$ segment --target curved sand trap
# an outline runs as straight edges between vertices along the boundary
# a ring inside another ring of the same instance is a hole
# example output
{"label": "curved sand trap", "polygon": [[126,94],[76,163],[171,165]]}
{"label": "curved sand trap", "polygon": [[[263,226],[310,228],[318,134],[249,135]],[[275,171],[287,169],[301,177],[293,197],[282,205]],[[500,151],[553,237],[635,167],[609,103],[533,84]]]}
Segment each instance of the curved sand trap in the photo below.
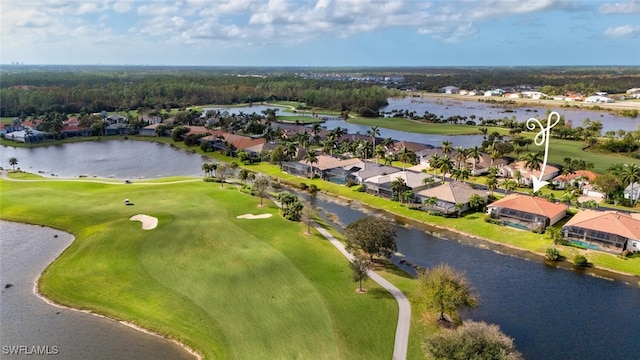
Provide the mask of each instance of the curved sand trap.
{"label": "curved sand trap", "polygon": [[237,216],[237,218],[248,219],[259,219],[268,218],[272,216],[272,214],[261,214],[257,215],[249,214],[245,214]]}
{"label": "curved sand trap", "polygon": [[135,215],[130,218],[131,221],[140,221],[142,224],[142,229],[144,230],[148,230],[156,228],[158,223],[158,219],[154,217],[147,215],[141,214],[137,214],[139,215]]}

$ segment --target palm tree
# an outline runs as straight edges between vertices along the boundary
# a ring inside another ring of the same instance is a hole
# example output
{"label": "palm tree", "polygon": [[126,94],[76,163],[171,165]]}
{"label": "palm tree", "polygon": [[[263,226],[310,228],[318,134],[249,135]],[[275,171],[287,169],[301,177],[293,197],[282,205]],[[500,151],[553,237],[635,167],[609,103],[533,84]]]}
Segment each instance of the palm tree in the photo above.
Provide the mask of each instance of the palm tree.
{"label": "palm tree", "polygon": [[9,164],[12,166],[14,171],[15,171],[15,167],[18,163],[18,162],[17,158],[13,157],[12,156],[9,160]]}
{"label": "palm tree", "polygon": [[332,157],[333,155],[333,150],[336,146],[336,142],[335,137],[334,135],[330,134],[325,139],[322,144],[323,148],[323,150],[326,154],[328,152]]}
{"label": "palm tree", "polygon": [[457,217],[460,217],[463,207],[464,209],[464,204],[462,203],[455,203],[454,207],[457,212]]}
{"label": "palm tree", "polygon": [[443,154],[448,155],[452,152],[453,148],[452,143],[446,140],[443,140],[441,143],[441,150]]}
{"label": "palm tree", "polygon": [[403,191],[400,195],[402,202],[407,203],[409,202],[409,200],[413,199],[415,195],[412,189],[408,188],[407,189]]}
{"label": "palm tree", "polygon": [[508,191],[512,191],[516,189],[517,185],[515,181],[511,179],[505,180],[507,181],[502,182],[502,186]]}
{"label": "palm tree", "polygon": [[541,158],[542,154],[540,152],[537,152],[533,153],[528,153],[524,158],[525,163],[525,167],[530,169],[531,171],[536,170],[540,170],[540,166],[543,161]]}
{"label": "palm tree", "polygon": [[456,148],[456,152],[455,159],[457,163],[458,168],[462,168],[468,156],[468,150],[462,147],[463,146],[459,146],[457,147]]}
{"label": "palm tree", "polygon": [[468,153],[467,152],[467,156],[473,159],[473,164],[472,175],[476,176],[476,169],[477,161],[480,159],[481,155],[481,148],[477,146],[475,146],[472,148],[467,149]]}
{"label": "palm tree", "polygon": [[394,158],[392,154],[389,154],[385,156],[384,160],[384,164],[387,165],[391,165],[394,160]]}
{"label": "palm tree", "polygon": [[315,169],[313,165],[315,162],[316,166],[318,163],[318,159],[317,154],[315,150],[309,150],[305,156],[304,161],[311,165],[312,178],[315,173]]}
{"label": "palm tree", "polygon": [[437,197],[433,196],[425,199],[424,198],[423,204],[431,208],[431,209],[435,209],[438,203],[438,201]]}
{"label": "palm tree", "polygon": [[439,168],[442,157],[441,157],[436,153],[435,153],[430,157],[429,162],[430,167],[434,170],[434,178],[436,175],[436,170]]}
{"label": "palm tree", "polygon": [[485,199],[481,196],[477,194],[472,194],[469,198],[469,203],[472,208],[476,210],[478,210],[480,207],[485,205]]}
{"label": "palm tree", "polygon": [[454,168],[452,172],[452,177],[458,181],[462,180],[463,181],[468,179],[470,174],[469,170],[466,168]]}
{"label": "palm tree", "polygon": [[625,164],[622,169],[620,173],[620,179],[625,187],[631,184],[631,196],[630,200],[632,205],[635,206],[639,196],[635,194],[634,188],[634,184],[640,180],[640,166],[633,164]]}
{"label": "palm tree", "polygon": [[523,175],[521,171],[516,169],[516,170],[513,175],[513,176],[517,183],[516,185],[519,187],[522,183]]}
{"label": "palm tree", "polygon": [[318,143],[320,139],[320,137],[319,135],[322,130],[320,123],[314,123],[312,126],[311,132],[313,135],[313,137],[314,143]]}
{"label": "palm tree", "polygon": [[422,184],[426,185],[430,185],[434,183],[435,182],[434,177],[430,177],[430,176],[422,179]]}
{"label": "palm tree", "polygon": [[406,186],[404,179],[400,177],[396,177],[391,183],[390,185],[392,192],[392,198],[395,198],[396,195],[400,200],[400,194],[405,190]]}
{"label": "palm tree", "polygon": [[373,148],[375,149],[376,147],[376,137],[381,135],[380,134],[379,127],[377,126],[372,126],[370,130],[367,130],[367,133],[372,139]]}
{"label": "palm tree", "polygon": [[441,160],[439,166],[439,170],[442,171],[442,183],[446,182],[445,181],[445,176],[447,172],[451,171],[454,167],[454,163],[452,159],[447,156],[444,156]]}
{"label": "palm tree", "polygon": [[374,149],[375,154],[377,158],[377,162],[379,165],[379,161],[381,157],[383,157],[386,151],[384,147],[381,145],[377,145]]}
{"label": "palm tree", "polygon": [[392,147],[394,142],[392,138],[390,137],[383,139],[383,145],[388,151]]}
{"label": "palm tree", "polygon": [[405,170],[405,166],[406,162],[411,162],[416,154],[409,150],[405,147],[404,146],[398,154],[398,161],[402,161],[403,165],[402,169]]}
{"label": "palm tree", "polygon": [[497,184],[497,178],[494,176],[488,176],[486,179],[485,183],[491,194],[493,194],[493,192],[496,188]]}
{"label": "palm tree", "polygon": [[578,200],[579,196],[577,192],[573,191],[567,191],[565,192],[564,192],[560,199],[560,201],[565,202],[569,205],[574,205],[577,209],[578,205]]}
{"label": "palm tree", "polygon": [[295,159],[298,148],[297,149],[297,144],[293,141],[286,141],[284,145],[284,152],[289,159],[291,160]]}

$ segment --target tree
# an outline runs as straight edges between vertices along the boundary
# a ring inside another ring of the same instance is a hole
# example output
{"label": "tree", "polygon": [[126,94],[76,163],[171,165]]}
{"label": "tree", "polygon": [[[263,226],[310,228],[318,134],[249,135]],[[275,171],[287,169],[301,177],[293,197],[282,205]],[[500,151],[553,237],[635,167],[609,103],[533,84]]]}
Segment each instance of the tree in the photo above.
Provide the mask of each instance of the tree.
{"label": "tree", "polygon": [[18,163],[18,159],[14,157],[11,157],[9,160],[9,164],[12,166],[14,171],[15,171],[15,167]]}
{"label": "tree", "polygon": [[352,271],[352,278],[354,282],[359,282],[359,286],[358,291],[362,293],[364,291],[362,287],[362,281],[368,279],[368,270],[370,269],[371,263],[364,253],[361,251],[356,251],[353,258],[350,262],[350,267]]}
{"label": "tree", "polygon": [[444,155],[450,155],[453,150],[453,146],[452,143],[447,140],[443,140],[441,143],[441,150]]}
{"label": "tree", "polygon": [[497,325],[492,325],[482,322],[466,321],[463,325],[453,330],[443,330],[427,339],[425,343],[425,350],[434,360],[482,360],[486,359],[499,360],[518,360],[522,359],[522,355],[515,349],[513,339],[504,334]]}
{"label": "tree", "polygon": [[238,173],[238,177],[241,182],[244,183],[244,181],[246,181],[248,177],[248,171],[245,169],[240,169]]}
{"label": "tree", "polygon": [[434,196],[433,196],[423,200],[423,204],[427,206],[432,209],[435,209],[437,206],[438,202],[438,198]]}
{"label": "tree", "polygon": [[457,212],[457,217],[460,217],[461,215],[462,209],[464,208],[464,204],[462,203],[455,203],[454,207]]}
{"label": "tree", "polygon": [[239,160],[244,164],[246,164],[247,160],[250,158],[248,153],[242,150],[239,150],[237,154]]}
{"label": "tree", "polygon": [[457,312],[458,309],[474,309],[478,304],[479,298],[475,291],[464,275],[447,264],[441,264],[429,269],[420,271],[418,278],[417,302],[425,307],[429,310],[437,311],[439,315],[438,321],[447,321],[445,317],[445,313],[449,314],[451,318],[459,319]]}
{"label": "tree", "polygon": [[311,233],[310,230],[311,223],[313,222],[314,212],[313,206],[309,203],[308,202],[304,204],[301,215],[301,220],[307,225],[307,229],[306,233],[309,234]]}
{"label": "tree", "polygon": [[270,158],[270,162],[272,163],[276,163],[281,164],[286,158],[286,157],[283,145],[278,145],[271,151]]}
{"label": "tree", "polygon": [[472,208],[476,210],[481,209],[479,208],[485,206],[485,201],[483,197],[477,194],[472,194],[469,198],[469,203]]}
{"label": "tree", "polygon": [[389,257],[396,250],[395,231],[391,224],[385,219],[373,216],[368,216],[355,221],[348,225],[345,229],[344,234],[346,242],[346,249],[351,252],[360,250],[369,255],[372,261],[374,255]]}
{"label": "tree", "polygon": [[480,160],[481,155],[481,151],[480,147],[476,146],[473,147],[468,149],[468,157],[472,158],[473,160],[472,176],[476,176],[476,169],[477,161]]}
{"label": "tree", "polygon": [[405,169],[405,165],[407,162],[411,163],[415,160],[416,156],[415,153],[405,147],[404,146],[398,154],[398,160],[402,162],[403,164],[403,168],[402,166],[403,172]]}
{"label": "tree", "polygon": [[528,168],[533,171],[534,170],[540,170],[541,166],[541,164],[543,161],[541,158],[542,154],[539,152],[535,152],[533,153],[528,153],[524,158],[525,163],[525,167]]}
{"label": "tree", "polygon": [[447,172],[452,171],[450,170],[454,168],[454,163],[452,159],[447,156],[443,156],[445,157],[442,157],[439,163],[439,170],[442,171],[442,183],[446,182],[445,181],[445,176]]}
{"label": "tree", "polygon": [[267,187],[269,186],[269,182],[267,178],[263,176],[264,177],[257,178],[254,183],[253,186],[254,190],[260,197],[260,206],[263,206],[263,199],[267,194]]}
{"label": "tree", "polygon": [[620,174],[620,179],[622,182],[622,186],[626,186],[631,185],[631,198],[630,200],[633,207],[637,203],[638,197],[634,191],[634,186],[636,182],[640,181],[640,166],[633,164],[625,164]]}
{"label": "tree", "polygon": [[392,191],[392,199],[398,199],[399,201],[401,193],[405,190],[406,186],[405,180],[401,177],[396,177],[395,179],[391,181],[390,186],[390,187]]}
{"label": "tree", "polygon": [[560,253],[559,252],[556,248],[547,248],[545,254],[546,259],[550,261],[559,261],[561,257]]}
{"label": "tree", "polygon": [[565,191],[560,198],[560,201],[565,202],[569,205],[573,205],[574,207],[578,208],[578,204],[579,194],[575,191]]}
{"label": "tree", "polygon": [[380,136],[380,132],[378,128],[380,128],[377,126],[372,126],[367,132],[372,139],[373,148],[375,149],[376,145],[376,137],[379,136]]}
{"label": "tree", "polygon": [[376,162],[379,164],[380,160],[380,158],[384,156],[386,151],[384,147],[381,145],[377,145],[374,150],[377,160]]}
{"label": "tree", "polygon": [[318,164],[318,156],[316,151],[314,150],[308,150],[308,151],[304,158],[305,162],[306,162],[311,165],[311,177],[313,177],[315,173],[315,168],[312,164]]}
{"label": "tree", "polygon": [[220,164],[217,167],[217,172],[216,170],[217,175],[218,179],[219,178],[221,183],[221,187],[225,186],[224,185],[225,180],[228,174],[229,169],[228,165],[224,164]]}
{"label": "tree", "polygon": [[434,171],[433,176],[436,177],[436,170],[439,169],[441,161],[442,161],[442,157],[441,157],[436,153],[435,153],[430,157],[429,161],[429,165]]}

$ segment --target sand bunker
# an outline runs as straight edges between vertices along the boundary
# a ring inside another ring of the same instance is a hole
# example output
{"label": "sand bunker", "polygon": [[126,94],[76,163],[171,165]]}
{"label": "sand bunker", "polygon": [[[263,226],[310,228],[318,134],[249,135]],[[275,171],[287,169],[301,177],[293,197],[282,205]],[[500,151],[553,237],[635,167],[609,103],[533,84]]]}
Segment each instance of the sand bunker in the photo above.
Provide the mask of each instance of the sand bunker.
{"label": "sand bunker", "polygon": [[237,216],[237,218],[246,219],[259,219],[268,218],[272,216],[272,214],[261,214],[257,215],[249,214],[245,214]]}
{"label": "sand bunker", "polygon": [[142,229],[144,230],[148,230],[156,228],[158,223],[158,219],[154,217],[147,215],[141,214],[137,214],[139,215],[135,215],[130,218],[131,221],[140,221],[142,224]]}

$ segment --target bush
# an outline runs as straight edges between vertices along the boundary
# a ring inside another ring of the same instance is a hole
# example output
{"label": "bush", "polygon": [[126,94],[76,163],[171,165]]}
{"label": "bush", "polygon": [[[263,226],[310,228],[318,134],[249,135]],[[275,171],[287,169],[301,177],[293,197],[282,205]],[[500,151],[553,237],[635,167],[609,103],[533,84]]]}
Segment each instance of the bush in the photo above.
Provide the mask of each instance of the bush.
{"label": "bush", "polygon": [[345,181],[345,186],[350,187],[352,187],[358,184],[354,179],[353,179],[350,178]]}
{"label": "bush", "polygon": [[495,219],[490,216],[491,215],[486,215],[484,220],[488,223],[497,225],[504,226],[504,222],[499,219]]}
{"label": "bush", "polygon": [[587,258],[583,255],[579,254],[574,257],[573,262],[574,267],[578,268],[582,268],[590,266],[589,265]]}
{"label": "bush", "polygon": [[464,325],[454,330],[444,330],[428,338],[425,344],[426,351],[435,359],[461,360],[476,359],[499,359],[503,360],[516,359],[522,359],[522,355],[515,349],[513,339],[502,333],[497,325],[492,325],[482,322],[467,321]]}
{"label": "bush", "polygon": [[300,185],[300,189],[303,190],[303,191],[308,189],[308,185],[304,182],[301,182]]}
{"label": "bush", "polygon": [[551,261],[559,261],[561,257],[560,253],[559,252],[556,248],[547,248],[546,251],[546,256],[545,254],[546,259],[550,260]]}
{"label": "bush", "polygon": [[367,190],[365,185],[363,184],[357,188],[356,191],[359,192],[366,192],[366,190]]}

